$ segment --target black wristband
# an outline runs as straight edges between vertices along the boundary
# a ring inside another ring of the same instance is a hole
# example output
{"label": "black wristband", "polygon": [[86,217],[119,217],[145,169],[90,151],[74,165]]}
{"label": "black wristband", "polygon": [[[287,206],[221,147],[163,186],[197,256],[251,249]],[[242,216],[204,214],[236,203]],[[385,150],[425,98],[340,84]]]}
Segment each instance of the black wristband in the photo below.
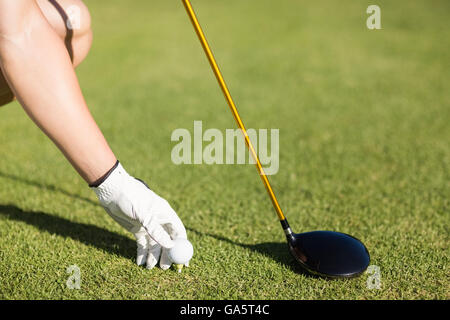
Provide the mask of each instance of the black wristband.
{"label": "black wristband", "polygon": [[119,161],[117,160],[114,166],[104,175],[100,178],[94,182],[90,184],[89,183],[89,187],[97,187],[101,185],[110,175],[117,167],[119,165]]}

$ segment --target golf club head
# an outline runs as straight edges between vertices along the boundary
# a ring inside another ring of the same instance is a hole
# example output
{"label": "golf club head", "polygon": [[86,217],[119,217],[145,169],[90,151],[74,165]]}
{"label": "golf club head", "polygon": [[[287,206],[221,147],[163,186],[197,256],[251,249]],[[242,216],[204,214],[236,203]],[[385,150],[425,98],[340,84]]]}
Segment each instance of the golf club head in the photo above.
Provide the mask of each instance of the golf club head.
{"label": "golf club head", "polygon": [[287,236],[290,252],[303,268],[312,274],[330,278],[351,278],[361,275],[368,267],[370,260],[370,256],[368,251],[362,242],[351,236],[343,233],[328,231],[312,231],[314,232],[301,233],[297,234],[293,233]]}

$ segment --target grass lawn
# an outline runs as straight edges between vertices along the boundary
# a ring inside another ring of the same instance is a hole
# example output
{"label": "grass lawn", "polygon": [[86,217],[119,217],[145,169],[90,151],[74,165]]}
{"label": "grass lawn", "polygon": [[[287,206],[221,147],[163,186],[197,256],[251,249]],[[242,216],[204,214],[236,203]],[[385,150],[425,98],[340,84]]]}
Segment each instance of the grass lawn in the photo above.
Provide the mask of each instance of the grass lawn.
{"label": "grass lawn", "polygon": [[[184,223],[196,251],[190,267],[181,274],[156,268],[151,270],[136,266],[134,238],[117,224],[99,207],[95,196],[51,142],[35,126],[16,102],[0,109],[0,299],[450,299],[449,255],[450,138],[450,2],[444,0],[380,1],[382,30],[368,30],[366,8],[374,1],[227,0],[192,1],[247,128],[280,128],[280,171],[269,178],[293,229],[297,232],[317,230],[337,230],[361,238],[371,252],[372,263],[381,269],[381,289],[367,289],[368,274],[352,280],[326,280],[305,275],[297,268],[286,247],[285,237],[253,165],[174,165],[171,160],[171,132],[179,127],[193,131],[193,120],[202,120],[204,128],[236,128],[235,124],[180,1],[87,1],[93,18],[94,44],[88,58],[77,71],[88,105],[119,159],[131,174],[142,179],[172,204]],[[81,290],[66,289],[68,266],[77,265],[81,271]]]}

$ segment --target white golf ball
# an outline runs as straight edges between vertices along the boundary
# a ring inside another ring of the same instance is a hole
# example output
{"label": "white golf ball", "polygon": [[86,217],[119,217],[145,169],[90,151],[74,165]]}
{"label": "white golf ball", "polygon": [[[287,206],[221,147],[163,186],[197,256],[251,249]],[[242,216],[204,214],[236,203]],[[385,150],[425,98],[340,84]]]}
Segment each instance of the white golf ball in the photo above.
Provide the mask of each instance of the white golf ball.
{"label": "white golf ball", "polygon": [[184,264],[188,262],[192,258],[193,254],[193,246],[187,239],[179,238],[175,240],[174,239],[175,245],[168,251],[168,255],[171,261],[176,264]]}

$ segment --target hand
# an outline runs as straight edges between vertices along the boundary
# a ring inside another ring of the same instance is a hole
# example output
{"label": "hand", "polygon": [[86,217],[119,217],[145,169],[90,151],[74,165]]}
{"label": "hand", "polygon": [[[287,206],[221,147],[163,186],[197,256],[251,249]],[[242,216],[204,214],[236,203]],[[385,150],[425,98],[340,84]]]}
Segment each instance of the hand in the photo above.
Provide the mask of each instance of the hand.
{"label": "hand", "polygon": [[137,257],[136,261],[138,265],[144,265],[151,270],[160,261],[160,267],[164,270],[168,269],[172,263],[168,257],[167,250],[174,246],[172,239],[181,238],[187,239],[185,227],[175,212],[171,207],[168,202],[156,194],[143,182],[129,175],[118,162],[117,165],[106,178],[98,187],[92,187],[98,198],[101,204],[112,218],[127,230],[131,232],[135,235],[137,242]]}

